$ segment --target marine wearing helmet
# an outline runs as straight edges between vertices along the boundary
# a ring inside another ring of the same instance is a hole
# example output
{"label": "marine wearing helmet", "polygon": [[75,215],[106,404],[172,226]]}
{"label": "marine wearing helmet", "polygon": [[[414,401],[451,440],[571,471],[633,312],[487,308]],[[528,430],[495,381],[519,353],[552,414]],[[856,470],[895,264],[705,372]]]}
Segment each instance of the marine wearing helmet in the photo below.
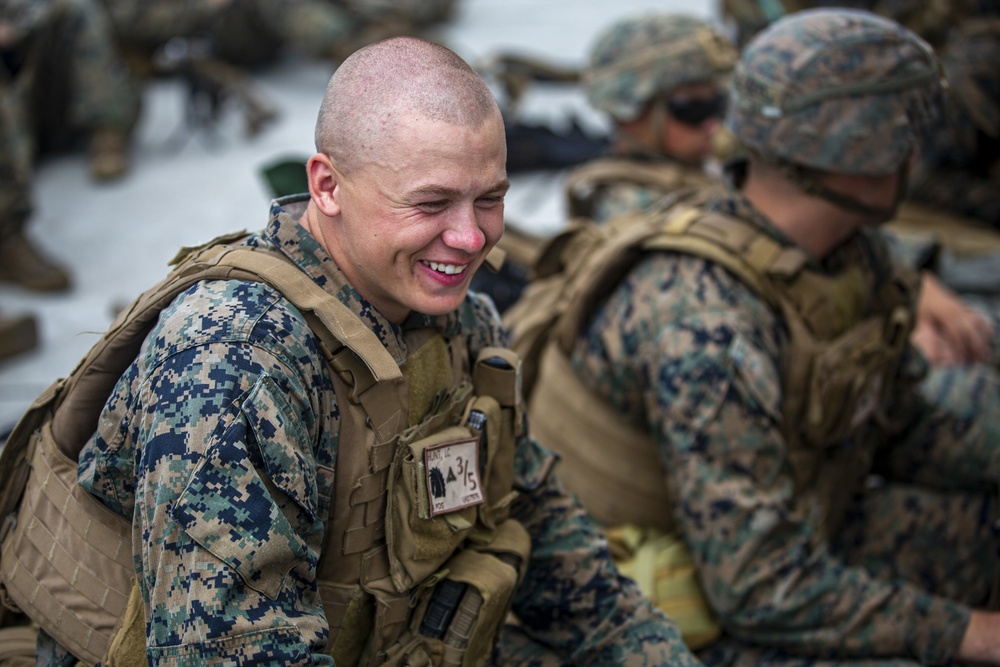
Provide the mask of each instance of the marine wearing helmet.
{"label": "marine wearing helmet", "polygon": [[738,55],[732,42],[710,23],[689,15],[648,13],[620,20],[601,33],[595,41],[581,79],[591,105],[609,115],[616,127],[617,139],[633,149],[638,148],[654,153],[663,153],[688,162],[699,162],[711,148],[711,137],[718,125],[706,127],[706,122],[720,119],[724,108],[723,87]]}
{"label": "marine wearing helmet", "polygon": [[805,189],[844,207],[889,218],[896,208],[875,210],[850,196],[833,192],[816,177],[816,171],[871,176],[900,175],[900,191],[920,135],[930,127],[942,107],[943,73],[929,44],[896,23],[866,12],[808,10],[769,28],[750,43],[734,71],[726,125],[743,147],[757,159],[780,166]]}

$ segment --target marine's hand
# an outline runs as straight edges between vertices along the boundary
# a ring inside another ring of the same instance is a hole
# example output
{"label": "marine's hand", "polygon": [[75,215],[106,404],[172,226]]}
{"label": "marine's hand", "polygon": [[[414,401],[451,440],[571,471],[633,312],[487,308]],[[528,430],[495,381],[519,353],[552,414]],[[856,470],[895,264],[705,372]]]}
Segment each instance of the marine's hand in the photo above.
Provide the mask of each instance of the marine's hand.
{"label": "marine's hand", "polygon": [[1000,664],[1000,612],[977,611],[972,612],[968,626],[956,657],[958,662],[967,663],[979,663]]}
{"label": "marine's hand", "polygon": [[922,275],[922,286],[917,312],[917,323],[910,341],[934,364],[965,364],[988,361],[991,357],[991,347],[995,334],[993,326],[985,316],[964,302],[961,298],[946,287],[931,273],[925,271]]}

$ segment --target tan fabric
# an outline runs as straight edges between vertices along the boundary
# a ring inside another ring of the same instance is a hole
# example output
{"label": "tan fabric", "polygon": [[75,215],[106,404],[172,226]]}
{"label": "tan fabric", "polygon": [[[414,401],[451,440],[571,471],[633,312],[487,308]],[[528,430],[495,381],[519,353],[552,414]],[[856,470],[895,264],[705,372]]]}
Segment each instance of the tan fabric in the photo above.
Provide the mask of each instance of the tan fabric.
{"label": "tan fabric", "polygon": [[26,626],[8,627],[0,629],[0,667],[32,667],[36,664],[35,653],[38,628],[33,625]]}

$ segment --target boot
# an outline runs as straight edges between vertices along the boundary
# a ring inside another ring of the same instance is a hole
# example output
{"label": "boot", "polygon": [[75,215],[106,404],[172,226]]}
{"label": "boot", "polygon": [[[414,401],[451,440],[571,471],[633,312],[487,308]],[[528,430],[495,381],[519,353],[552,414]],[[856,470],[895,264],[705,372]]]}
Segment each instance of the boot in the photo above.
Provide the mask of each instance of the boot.
{"label": "boot", "polygon": [[15,284],[29,290],[41,292],[57,292],[67,290],[70,286],[70,278],[65,269],[43,255],[21,231],[0,240],[0,281]]}
{"label": "boot", "polygon": [[10,317],[0,316],[0,361],[29,351],[37,347],[37,326],[35,318],[29,314],[17,317]]}
{"label": "boot", "polygon": [[90,137],[89,150],[89,170],[93,179],[99,181],[110,181],[120,178],[125,175],[128,170],[127,149],[128,140],[124,130],[111,127],[103,127],[95,130]]}

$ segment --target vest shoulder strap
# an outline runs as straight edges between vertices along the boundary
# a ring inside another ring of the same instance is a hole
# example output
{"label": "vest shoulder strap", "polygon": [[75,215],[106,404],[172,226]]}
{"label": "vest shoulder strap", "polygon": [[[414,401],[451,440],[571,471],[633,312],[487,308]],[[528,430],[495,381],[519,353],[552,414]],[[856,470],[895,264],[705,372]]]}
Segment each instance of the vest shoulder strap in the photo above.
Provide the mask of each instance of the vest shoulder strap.
{"label": "vest shoulder strap", "polygon": [[593,213],[593,199],[598,188],[619,183],[626,183],[641,187],[653,188],[666,194],[677,191],[710,184],[712,179],[696,170],[671,161],[647,162],[619,157],[611,157],[592,161],[574,170],[567,176],[565,189],[568,209],[572,217],[591,217]]}
{"label": "vest shoulder strap", "polygon": [[752,224],[739,219],[703,210],[696,207],[680,207],[665,217],[658,233],[648,238],[644,245],[645,251],[674,251],[697,256],[722,265],[773,307],[780,308],[785,303],[782,296],[771,280],[776,279],[789,283],[801,273],[808,261],[808,255],[798,247],[784,245],[768,236]]}

